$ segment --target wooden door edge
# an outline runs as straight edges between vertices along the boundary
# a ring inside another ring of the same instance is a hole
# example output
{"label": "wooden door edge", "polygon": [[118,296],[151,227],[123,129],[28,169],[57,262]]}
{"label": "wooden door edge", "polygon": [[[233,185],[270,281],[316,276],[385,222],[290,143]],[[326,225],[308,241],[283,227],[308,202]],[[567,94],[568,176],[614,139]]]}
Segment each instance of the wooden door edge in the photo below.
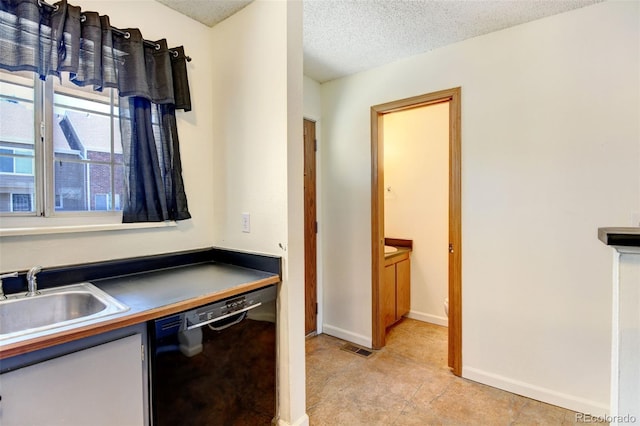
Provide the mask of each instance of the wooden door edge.
{"label": "wooden door edge", "polygon": [[[305,336],[317,335],[318,325],[318,300],[317,296],[318,292],[317,271],[317,233],[312,231],[310,227],[308,206],[306,201],[307,193],[307,163],[309,152],[313,158],[314,180],[315,183],[316,154],[315,151],[315,146],[310,148],[309,143],[315,144],[316,128],[316,121],[303,117],[303,131],[304,178],[304,231],[305,295]],[[311,219],[317,223],[317,199],[316,188],[314,185],[313,192],[314,201],[313,206],[315,210]],[[315,269],[312,275],[312,288],[309,287],[309,270],[306,268],[311,268]],[[311,249],[312,259],[307,258]]]}
{"label": "wooden door edge", "polygon": [[382,112],[372,106],[371,111],[372,175],[372,190],[371,194],[372,204],[372,218],[371,222],[372,244],[372,346],[375,350],[385,346],[386,330],[381,312],[381,294],[384,277],[384,250],[380,250],[384,243],[384,221],[383,164],[379,160],[383,158],[382,131]]}
{"label": "wooden door edge", "polygon": [[449,171],[449,233],[450,243],[454,249],[449,262],[450,267],[449,282],[449,340],[448,344],[449,350],[449,362],[454,374],[458,376],[462,376],[462,242],[461,219],[461,88],[454,88],[450,102],[449,123],[450,162]]}

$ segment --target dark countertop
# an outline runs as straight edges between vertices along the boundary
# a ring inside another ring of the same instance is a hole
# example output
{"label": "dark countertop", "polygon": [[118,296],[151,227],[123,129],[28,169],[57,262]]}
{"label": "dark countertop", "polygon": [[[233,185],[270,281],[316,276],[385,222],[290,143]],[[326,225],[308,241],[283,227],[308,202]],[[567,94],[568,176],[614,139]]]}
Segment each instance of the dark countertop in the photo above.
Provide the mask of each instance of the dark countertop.
{"label": "dark countertop", "polygon": [[130,310],[93,321],[55,329],[26,338],[17,338],[9,339],[0,344],[0,359],[18,355],[124,327],[152,320],[270,285],[281,282],[279,274],[213,261],[186,265],[117,277],[89,281],[96,286],[128,306]]}
{"label": "dark countertop", "polygon": [[198,299],[221,293],[234,293],[243,292],[245,287],[249,284],[264,280],[270,281],[278,275],[256,270],[218,263],[212,262],[202,264],[179,267],[163,270],[101,280],[91,282],[96,286],[130,307],[129,313],[140,312],[172,305],[193,299]]}
{"label": "dark countertop", "polygon": [[598,238],[607,245],[616,247],[617,248],[640,248],[640,227],[606,227],[598,229]]}

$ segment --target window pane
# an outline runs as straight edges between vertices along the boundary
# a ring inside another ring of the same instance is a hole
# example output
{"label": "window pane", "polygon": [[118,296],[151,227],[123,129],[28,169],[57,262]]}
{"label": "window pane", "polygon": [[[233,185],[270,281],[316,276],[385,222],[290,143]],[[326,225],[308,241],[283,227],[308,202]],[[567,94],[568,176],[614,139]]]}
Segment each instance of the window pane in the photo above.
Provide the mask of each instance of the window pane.
{"label": "window pane", "polygon": [[89,193],[92,201],[91,210],[111,210],[110,202],[111,184],[111,170],[109,166],[92,164],[89,167],[89,179],[90,183],[89,188]]}
{"label": "window pane", "polygon": [[[97,101],[80,98],[73,96],[69,96],[56,93],[54,95],[54,104],[63,108],[67,107],[79,109],[85,109],[100,112],[104,114],[109,114],[110,112],[109,97],[107,96],[103,99]],[[104,94],[108,95],[108,91]]]}
{"label": "window pane", "polygon": [[116,177],[114,180],[114,204],[113,206],[114,210],[121,211],[122,207],[121,203],[123,202],[124,198],[124,167],[120,161],[120,164],[114,167],[114,174]]}
{"label": "window pane", "polygon": [[25,146],[32,150],[34,142],[34,100],[33,77],[31,73],[10,73],[6,71],[0,70],[0,115],[2,118],[2,126],[0,126],[0,139],[3,145],[9,143],[14,144],[18,148]]}
{"label": "window pane", "polygon": [[[87,210],[87,165],[83,163],[72,162],[57,160],[54,166],[54,182],[56,206],[55,211],[83,211]],[[70,154],[68,158],[73,159],[74,155]]]}
{"label": "window pane", "polygon": [[0,70],[0,212],[35,212],[34,145],[34,79],[33,74],[24,72],[15,73]]}
{"label": "window pane", "polygon": [[95,201],[94,210],[108,210],[110,209],[109,200],[108,194],[95,194],[94,199]]}
{"label": "window pane", "polygon": [[115,168],[122,164],[122,150],[117,112],[117,105],[111,105],[112,99],[116,103],[117,96],[111,96],[111,90],[107,89],[103,92],[94,92],[88,88],[79,88],[63,79],[63,85],[54,79],[54,121],[53,127],[56,211],[101,211],[114,209],[114,188],[121,188],[123,184],[123,173],[114,173]]}
{"label": "window pane", "polygon": [[13,150],[11,149],[0,148],[0,173],[14,173],[14,162],[12,154],[13,154]]}
{"label": "window pane", "polygon": [[19,158],[19,157],[15,159],[15,172],[18,174],[33,174],[33,159],[31,158]]}
{"label": "window pane", "polygon": [[33,102],[33,87],[34,75],[30,72],[11,72],[3,70],[0,70],[0,92],[3,96],[19,100]]}

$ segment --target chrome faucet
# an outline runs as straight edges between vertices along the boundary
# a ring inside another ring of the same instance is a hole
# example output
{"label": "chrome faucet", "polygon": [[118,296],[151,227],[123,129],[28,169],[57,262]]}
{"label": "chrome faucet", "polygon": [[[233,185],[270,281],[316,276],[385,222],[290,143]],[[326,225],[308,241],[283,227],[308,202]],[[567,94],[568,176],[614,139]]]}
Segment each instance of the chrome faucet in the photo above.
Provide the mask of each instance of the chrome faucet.
{"label": "chrome faucet", "polygon": [[42,266],[33,266],[28,272],[26,277],[27,279],[28,290],[25,296],[28,297],[35,296],[41,293],[37,290],[37,285],[36,274],[42,270]]}
{"label": "chrome faucet", "polygon": [[7,298],[4,293],[2,282],[3,279],[7,278],[16,277],[18,276],[18,272],[12,272],[14,273],[9,273],[1,275],[0,276],[0,300],[6,300]]}

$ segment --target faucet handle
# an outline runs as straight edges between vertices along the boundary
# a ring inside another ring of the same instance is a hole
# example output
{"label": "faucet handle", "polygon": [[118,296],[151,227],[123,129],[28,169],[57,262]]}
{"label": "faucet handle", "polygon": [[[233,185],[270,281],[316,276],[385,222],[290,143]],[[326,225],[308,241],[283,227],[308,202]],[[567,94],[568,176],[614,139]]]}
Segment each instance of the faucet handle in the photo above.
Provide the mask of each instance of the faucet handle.
{"label": "faucet handle", "polygon": [[13,273],[8,273],[0,275],[0,300],[6,300],[7,298],[4,294],[4,292],[2,284],[2,280],[6,278],[18,277],[18,272],[11,272]]}
{"label": "faucet handle", "polygon": [[2,279],[16,277],[18,276],[18,272],[11,272],[13,273],[8,273],[0,275],[0,282]]}

